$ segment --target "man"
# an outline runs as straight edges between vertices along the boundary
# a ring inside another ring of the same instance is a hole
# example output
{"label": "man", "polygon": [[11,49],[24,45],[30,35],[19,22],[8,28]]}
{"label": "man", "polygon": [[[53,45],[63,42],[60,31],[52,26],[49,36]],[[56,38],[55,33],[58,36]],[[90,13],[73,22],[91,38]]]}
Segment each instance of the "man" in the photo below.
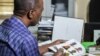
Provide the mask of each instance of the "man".
{"label": "man", "polygon": [[[36,25],[38,22],[42,12],[43,8],[43,0],[14,0],[14,13],[12,17],[8,19],[7,19],[1,24],[0,29],[0,45],[1,43],[0,48],[0,56],[41,56],[46,52],[48,51],[48,47],[53,45],[58,44],[62,42],[61,40],[56,41],[50,44],[44,45],[40,47],[38,47],[38,43],[36,39],[32,34],[27,28],[27,27]],[[58,52],[53,55],[55,56],[62,56],[64,55],[62,50],[59,50]],[[4,46],[1,46],[2,45]]]}

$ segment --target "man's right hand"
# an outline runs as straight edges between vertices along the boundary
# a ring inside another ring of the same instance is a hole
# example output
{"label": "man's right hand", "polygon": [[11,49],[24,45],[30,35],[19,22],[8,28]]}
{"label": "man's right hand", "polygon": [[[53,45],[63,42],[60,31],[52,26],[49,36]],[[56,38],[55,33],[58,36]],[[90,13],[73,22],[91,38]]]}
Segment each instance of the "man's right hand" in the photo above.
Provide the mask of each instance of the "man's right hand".
{"label": "man's right hand", "polygon": [[[66,55],[63,50],[64,49],[59,49],[55,54],[54,52],[54,56],[66,56]],[[69,56],[69,55],[68,54],[68,56]]]}

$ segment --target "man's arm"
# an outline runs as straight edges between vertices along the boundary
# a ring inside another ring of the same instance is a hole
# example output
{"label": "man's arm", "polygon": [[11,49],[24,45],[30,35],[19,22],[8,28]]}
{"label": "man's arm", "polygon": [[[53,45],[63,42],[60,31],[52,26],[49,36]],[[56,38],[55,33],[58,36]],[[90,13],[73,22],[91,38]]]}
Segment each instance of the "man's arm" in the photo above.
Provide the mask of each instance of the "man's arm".
{"label": "man's arm", "polygon": [[24,55],[22,56],[40,56],[38,46],[37,42],[34,41],[36,40],[31,39],[27,38],[29,39],[25,39],[22,45],[22,50]]}
{"label": "man's arm", "polygon": [[47,44],[45,45],[39,46],[39,50],[41,55],[42,55],[47,52],[48,52],[49,49],[47,48],[53,45],[51,44]]}
{"label": "man's arm", "polygon": [[48,50],[48,47],[59,44],[64,42],[64,40],[57,40],[53,42],[52,43],[40,46],[39,47],[40,54],[42,55],[47,52],[48,52],[49,48]]}

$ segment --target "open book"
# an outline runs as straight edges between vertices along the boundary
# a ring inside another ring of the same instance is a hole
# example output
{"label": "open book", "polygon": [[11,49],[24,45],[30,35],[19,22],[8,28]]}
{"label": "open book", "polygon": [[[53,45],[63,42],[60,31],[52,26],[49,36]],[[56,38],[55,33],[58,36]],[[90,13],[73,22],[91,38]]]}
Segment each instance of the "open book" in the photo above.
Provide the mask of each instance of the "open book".
{"label": "open book", "polygon": [[58,52],[56,51],[60,48],[63,48],[65,53],[69,53],[69,56],[80,56],[84,54],[85,54],[85,48],[80,44],[81,43],[73,39],[68,41],[67,41],[64,43],[56,45],[49,47],[49,49],[55,52]]}
{"label": "open book", "polygon": [[84,20],[75,18],[63,17],[59,16],[55,16],[54,26],[53,30],[52,39],[54,41],[58,39],[66,40],[75,39],[80,42],[81,42],[82,38],[82,34],[83,30]]}

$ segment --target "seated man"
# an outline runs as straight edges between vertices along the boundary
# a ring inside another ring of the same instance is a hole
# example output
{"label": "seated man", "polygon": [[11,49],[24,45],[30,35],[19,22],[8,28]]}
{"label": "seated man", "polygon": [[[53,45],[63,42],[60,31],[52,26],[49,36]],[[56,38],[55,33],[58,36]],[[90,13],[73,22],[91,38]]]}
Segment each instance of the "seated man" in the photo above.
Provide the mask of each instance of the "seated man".
{"label": "seated man", "polygon": [[[48,51],[48,47],[53,45],[58,44],[62,42],[62,40],[59,40],[54,42],[50,44],[44,45],[40,47],[38,47],[38,43],[36,39],[33,35],[28,29],[29,26],[33,26],[37,24],[40,19],[39,19],[41,15],[43,8],[43,0],[14,0],[14,10],[13,14],[14,13],[11,17],[11,18],[5,20],[0,26],[0,40],[3,40],[1,41],[3,45],[4,42],[6,44],[4,45],[10,47],[10,49],[6,48],[8,47],[3,48],[5,47],[0,46],[0,56],[41,56],[46,52]],[[64,51],[60,50],[58,52],[53,55],[55,56],[64,56],[63,52]],[[14,53],[13,54],[10,50],[11,48],[11,51],[12,49]]]}

